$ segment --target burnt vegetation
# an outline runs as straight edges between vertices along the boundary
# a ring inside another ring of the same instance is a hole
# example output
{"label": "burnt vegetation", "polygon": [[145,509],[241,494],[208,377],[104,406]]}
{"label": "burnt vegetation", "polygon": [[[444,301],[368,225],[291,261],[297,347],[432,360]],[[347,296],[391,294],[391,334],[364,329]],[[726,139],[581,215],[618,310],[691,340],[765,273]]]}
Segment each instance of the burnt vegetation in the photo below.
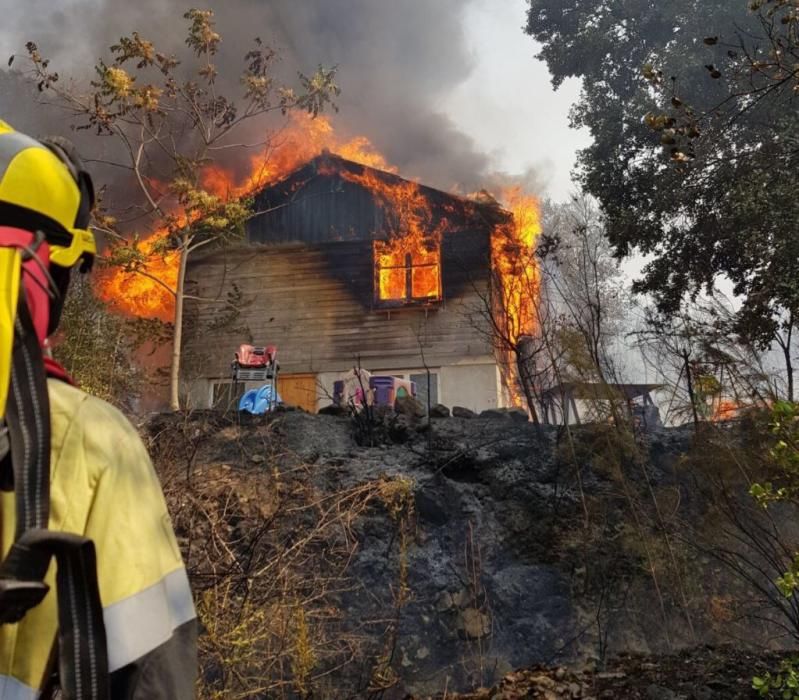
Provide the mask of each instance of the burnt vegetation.
{"label": "burnt vegetation", "polygon": [[[747,492],[752,479],[773,479],[779,467],[765,468],[762,456],[774,443],[764,433],[768,415],[735,424],[710,424],[701,435],[688,426],[649,436],[612,423],[542,431],[506,415],[466,418],[410,418],[403,432],[374,428],[371,442],[358,446],[360,417],[320,416],[286,410],[260,418],[205,412],[157,416],[143,426],[162,480],[203,620],[201,697],[340,697],[390,697],[411,692],[422,698],[448,687],[450,693],[500,682],[510,688],[534,678],[509,671],[536,663],[571,664],[600,673],[566,677],[542,669],[534,682],[562,689],[564,697],[589,697],[600,688],[637,688],[621,679],[636,662],[615,659],[622,652],[669,654],[681,649],[746,641],[754,648],[789,648],[799,632],[792,599],[779,581],[792,566],[795,510],[786,505],[763,511]],[[722,648],[713,661],[719,668],[752,658],[752,674],[780,657],[735,655]],[[716,697],[746,697],[747,683],[723,676],[709,685]],[[677,677],[683,689],[690,680],[693,667]],[[377,412],[372,420],[395,422],[396,418]],[[649,665],[669,668],[668,656]],[[648,685],[669,682],[653,673]]]}

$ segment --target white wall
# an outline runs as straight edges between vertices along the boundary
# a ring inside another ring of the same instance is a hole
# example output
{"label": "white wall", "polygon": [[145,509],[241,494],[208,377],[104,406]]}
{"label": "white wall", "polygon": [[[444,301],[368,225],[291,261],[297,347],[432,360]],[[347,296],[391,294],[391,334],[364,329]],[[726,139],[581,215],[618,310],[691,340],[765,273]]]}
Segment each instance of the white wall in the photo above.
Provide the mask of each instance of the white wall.
{"label": "white wall", "polygon": [[501,382],[499,370],[496,364],[487,362],[478,364],[461,364],[442,367],[440,371],[440,401],[449,407],[460,406],[477,412],[488,409],[502,407],[501,392]]}
{"label": "white wall", "polygon": [[[486,409],[504,406],[499,369],[493,361],[487,359],[481,362],[429,368],[438,375],[438,401],[449,407],[460,406],[478,412]],[[212,392],[212,382],[205,379],[199,379],[187,383],[187,405],[191,408],[207,408],[211,406]],[[332,403],[333,385],[346,370],[340,372],[324,372],[317,374],[317,407],[321,408]],[[424,368],[410,368],[385,370],[378,368],[365,367],[375,374],[405,375],[425,373]],[[260,386],[263,382],[241,384],[239,394],[243,394],[245,390]]]}
{"label": "white wall", "polygon": [[[448,407],[461,406],[478,412],[490,408],[495,408],[502,405],[501,396],[501,382],[498,368],[494,362],[487,360],[482,362],[429,368],[432,372],[438,375],[438,401]],[[343,373],[327,372],[317,374],[319,393],[319,407],[330,405],[333,392],[333,384],[341,375]],[[376,367],[364,367],[374,374],[399,375],[424,374],[426,369],[418,367],[386,370]]]}

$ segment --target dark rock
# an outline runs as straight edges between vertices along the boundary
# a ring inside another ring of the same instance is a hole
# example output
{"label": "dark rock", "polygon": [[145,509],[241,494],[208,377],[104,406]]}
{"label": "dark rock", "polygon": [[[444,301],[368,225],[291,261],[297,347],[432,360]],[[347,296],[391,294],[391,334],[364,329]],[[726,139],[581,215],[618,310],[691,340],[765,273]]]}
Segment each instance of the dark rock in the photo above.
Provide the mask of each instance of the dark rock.
{"label": "dark rock", "polygon": [[429,493],[418,489],[415,494],[415,499],[416,511],[421,521],[437,527],[444,525],[450,520],[449,505],[434,493]]}
{"label": "dark rock", "polygon": [[[640,547],[623,533],[634,531],[615,476],[599,471],[591,457],[605,443],[584,427],[575,431],[584,490],[597,517],[586,531],[574,467],[554,428],[539,438],[534,427],[510,410],[496,410],[496,420],[442,420],[435,423],[430,446],[417,429],[428,421],[414,409],[418,402],[407,402],[410,415],[376,407],[369,411],[371,430],[386,440],[357,446],[352,421],[334,417],[347,411],[327,406],[328,415],[286,413],[276,424],[254,419],[244,424],[213,416],[189,417],[198,448],[196,485],[203,484],[202,471],[232,464],[233,472],[222,484],[236,491],[247,488],[238,499],[222,498],[220,508],[235,503],[236,533],[260,528],[274,489],[281,487],[280,497],[299,500],[299,510],[291,503],[264,541],[292,543],[317,526],[318,506],[306,507],[302,499],[334,504],[344,490],[384,484],[361,514],[319,534],[319,556],[308,554],[308,566],[327,574],[326,558],[338,567],[337,552],[352,552],[347,561],[347,584],[328,602],[341,612],[335,633],[361,635],[369,660],[382,652],[384,632],[364,626],[365,620],[382,620],[392,613],[400,571],[406,571],[409,595],[396,629],[398,655],[397,686],[418,697],[498,683],[504,674],[556,659],[559,664],[579,663],[598,651],[593,631],[582,636],[586,623],[592,628],[605,595],[615,608],[604,619],[608,660],[623,651],[647,652],[646,661],[629,660],[591,678],[591,697],[678,700],[690,693],[698,700],[736,700],[749,697],[752,676],[780,666],[778,657],[763,667],[742,656],[733,664],[723,667],[710,654],[686,677],[682,658],[667,662],[663,615],[648,575],[640,566]],[[711,482],[703,471],[682,469],[680,459],[692,443],[694,433],[680,428],[664,430],[650,451],[645,480],[635,467],[628,475],[636,497],[649,498],[649,479],[660,496],[680,495],[668,508],[685,522],[696,522],[713,547],[717,537],[704,513]],[[730,606],[752,601],[750,591],[695,553],[686,565],[693,582],[711,581],[703,595],[730,595]],[[697,640],[682,632],[684,616],[677,593],[668,583],[663,586],[671,638],[681,645],[715,640],[721,631],[698,628]],[[171,475],[174,433],[186,427],[170,416],[153,425],[156,462]],[[337,697],[358,697],[362,677],[348,667],[332,676]],[[462,660],[475,658],[475,639],[487,638],[486,674],[476,682]],[[397,503],[406,501],[412,492],[412,521],[406,542],[398,536]],[[582,679],[552,669],[553,681],[572,700]],[[731,633],[747,634],[753,645],[775,637],[773,628],[750,628],[731,627]],[[410,492],[386,488],[398,477],[413,483]],[[456,406],[452,415],[473,418],[474,412]],[[508,697],[537,697],[521,693],[502,687]],[[217,473],[209,471],[208,484],[221,483]]]}
{"label": "dark rock", "polygon": [[488,409],[482,411],[479,415],[480,418],[491,419],[504,419],[506,420],[510,418],[509,413],[502,409]]}
{"label": "dark rock", "polygon": [[394,409],[397,414],[403,415],[415,419],[420,419],[426,416],[426,410],[423,404],[416,399],[410,396],[396,398]]}
{"label": "dark rock", "polygon": [[516,407],[506,408],[489,409],[485,410],[480,413],[481,418],[497,419],[508,418],[516,422],[523,423],[529,422],[529,417],[527,413],[524,409]]}
{"label": "dark rock", "polygon": [[430,408],[430,418],[446,418],[450,417],[450,409],[446,406],[442,404],[436,404]]}
{"label": "dark rock", "polygon": [[646,695],[647,700],[685,700],[686,696],[677,693],[665,687],[651,683],[647,688]]}
{"label": "dark rock", "polygon": [[394,416],[390,421],[388,426],[388,430],[391,440],[397,443],[404,443],[409,439],[410,433],[413,428],[414,417],[401,413]]}
{"label": "dark rock", "polygon": [[440,613],[445,613],[453,610],[456,606],[452,596],[449,592],[445,591],[438,598],[435,605],[436,611]]}
{"label": "dark rock", "polygon": [[347,408],[336,404],[332,404],[322,408],[317,412],[321,415],[342,416],[347,414],[348,412]]}
{"label": "dark rock", "polygon": [[468,419],[476,418],[477,414],[473,411],[467,408],[456,406],[452,408],[452,416],[457,418]]}
{"label": "dark rock", "polygon": [[529,417],[526,411],[520,408],[512,408],[506,410],[511,419],[517,422],[521,423],[525,423],[529,422]]}

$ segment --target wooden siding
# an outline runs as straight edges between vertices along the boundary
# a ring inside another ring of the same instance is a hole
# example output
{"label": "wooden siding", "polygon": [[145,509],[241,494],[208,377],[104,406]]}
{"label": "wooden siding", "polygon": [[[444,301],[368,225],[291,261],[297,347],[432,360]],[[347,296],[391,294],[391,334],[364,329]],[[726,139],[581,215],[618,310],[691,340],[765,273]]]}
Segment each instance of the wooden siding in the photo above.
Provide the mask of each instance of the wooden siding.
{"label": "wooden siding", "polygon": [[[377,364],[384,369],[422,366],[418,339],[423,341],[425,359],[430,366],[451,365],[463,360],[491,357],[491,350],[486,335],[474,329],[486,284],[487,265],[470,266],[469,258],[484,259],[487,239],[476,236],[446,243],[442,249],[444,300],[433,309],[407,308],[389,311],[372,309],[373,273],[370,241],[357,241],[312,247],[297,245],[251,247],[214,251],[189,261],[188,282],[192,294],[217,302],[190,302],[186,314],[191,321],[184,346],[190,364],[199,369],[194,376],[227,377],[234,349],[242,342],[277,345],[282,372],[307,373],[344,370],[360,357],[364,368]],[[235,297],[241,309],[239,317],[232,317],[225,301]]]}
{"label": "wooden siding", "polygon": [[247,224],[248,240],[253,243],[301,242],[312,243],[353,240],[370,240],[384,237],[383,211],[376,203],[373,196],[361,186],[344,180],[336,175],[315,176],[294,193],[290,201],[283,203],[269,189],[260,194],[256,201],[256,210],[266,213],[253,217]]}

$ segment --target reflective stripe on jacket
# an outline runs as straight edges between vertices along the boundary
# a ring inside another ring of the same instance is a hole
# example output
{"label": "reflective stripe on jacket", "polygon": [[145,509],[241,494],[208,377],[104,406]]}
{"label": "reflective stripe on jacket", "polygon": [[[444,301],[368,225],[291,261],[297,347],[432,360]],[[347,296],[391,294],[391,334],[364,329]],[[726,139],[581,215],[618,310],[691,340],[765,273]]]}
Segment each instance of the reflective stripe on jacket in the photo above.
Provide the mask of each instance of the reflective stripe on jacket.
{"label": "reflective stripe on jacket", "polygon": [[[115,408],[65,383],[49,379],[52,427],[51,494],[50,529],[82,534],[94,540],[97,552],[99,585],[107,637],[113,698],[192,698],[196,670],[196,623],[191,591],[158,479],[144,446],[132,425]],[[56,598],[54,588],[54,564],[46,579],[51,588],[42,604],[31,610],[19,624],[0,626],[0,700],[28,700],[39,696],[56,632]],[[0,493],[0,538],[4,557],[14,537],[14,493]]]}

